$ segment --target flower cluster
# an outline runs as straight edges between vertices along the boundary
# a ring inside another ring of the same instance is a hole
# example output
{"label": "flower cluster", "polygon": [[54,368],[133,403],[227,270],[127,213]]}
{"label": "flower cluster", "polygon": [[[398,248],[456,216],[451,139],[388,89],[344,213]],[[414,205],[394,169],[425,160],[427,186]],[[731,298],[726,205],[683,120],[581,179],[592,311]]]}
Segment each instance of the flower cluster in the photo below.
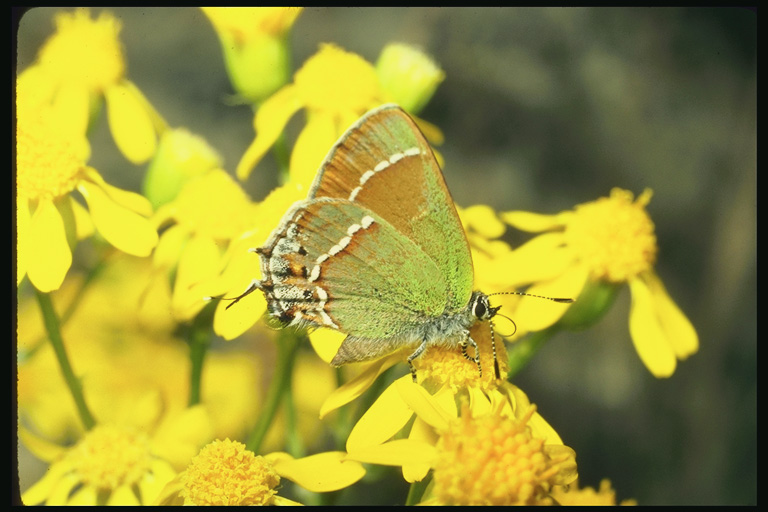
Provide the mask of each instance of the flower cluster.
{"label": "flower cluster", "polygon": [[[678,362],[698,351],[696,330],[670,297],[653,268],[659,253],[648,206],[652,194],[615,189],[609,195],[552,216],[525,212],[496,212],[483,204],[457,209],[474,265],[474,288],[513,295],[491,295],[491,302],[519,320],[510,350],[491,322],[477,322],[467,331],[473,345],[462,352],[455,343],[432,343],[412,363],[415,374],[393,379],[390,371],[414,351],[397,351],[335,371],[329,366],[346,335],[337,329],[268,331],[263,325],[268,303],[262,292],[240,295],[259,274],[252,248],[263,247],[287,210],[304,198],[332,144],[366,112],[388,102],[401,105],[433,145],[442,142],[440,129],[417,117],[447,74],[421,49],[396,42],[384,47],[376,64],[334,43],[319,43],[317,52],[293,70],[288,36],[303,14],[299,8],[203,8],[220,42],[229,79],[240,101],[252,106],[255,137],[234,168],[226,170],[222,157],[202,136],[169,124],[130,78],[117,18],[105,10],[95,17],[87,8],[58,13],[54,32],[39,50],[36,61],[16,77],[16,187],[19,439],[27,450],[50,465],[43,476],[21,488],[24,504],[107,504],[263,505],[331,503],[335,492],[356,485],[371,467],[396,466],[412,487],[408,504],[488,505],[616,502],[607,480],[597,490],[577,488],[576,454],[511,379],[536,351],[521,351],[527,336],[592,326],[604,313],[616,288],[628,284],[632,297],[628,329],[640,359],[655,377],[670,377]],[[123,190],[111,184],[88,162],[93,151],[90,128],[106,121],[115,144],[129,163],[146,166],[142,191]],[[282,171],[281,184],[260,201],[252,200],[242,182],[259,175],[259,163],[273,149]],[[509,227],[538,235],[514,248],[502,237]],[[290,143],[285,126],[300,109],[307,115],[299,133]],[[343,250],[360,226],[330,251]],[[536,296],[574,298],[556,304]],[[295,271],[275,265],[274,273]]]}

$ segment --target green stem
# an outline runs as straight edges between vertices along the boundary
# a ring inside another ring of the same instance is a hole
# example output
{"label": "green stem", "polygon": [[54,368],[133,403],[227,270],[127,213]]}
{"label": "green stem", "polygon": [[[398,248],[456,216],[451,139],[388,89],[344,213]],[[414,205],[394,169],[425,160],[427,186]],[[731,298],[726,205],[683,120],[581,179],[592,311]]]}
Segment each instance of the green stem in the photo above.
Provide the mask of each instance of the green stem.
{"label": "green stem", "polygon": [[83,394],[82,385],[80,381],[75,375],[69,360],[61,335],[59,318],[54,308],[49,294],[35,290],[41,310],[47,332],[65,381],[70,390],[82,422],[86,430],[90,430],[94,427],[96,422],[87,405]]}
{"label": "green stem", "polygon": [[405,506],[414,506],[418,504],[422,499],[427,488],[431,481],[431,473],[424,478],[420,481],[414,482],[411,485],[409,489],[408,495],[406,499]]}
{"label": "green stem", "polygon": [[298,347],[305,336],[290,329],[285,329],[280,331],[277,342],[278,354],[277,365],[259,418],[246,443],[247,449],[257,454],[274,418],[284,392],[290,389],[290,381]]}
{"label": "green stem", "polygon": [[273,145],[272,151],[278,166],[278,172],[280,183],[285,183],[289,180],[290,158],[290,150],[284,134],[282,132]]}
{"label": "green stem", "polygon": [[199,404],[201,400],[201,389],[202,375],[205,357],[210,346],[213,333],[212,326],[215,307],[215,303],[211,302],[205,306],[195,318],[186,336],[189,345],[191,366],[190,375],[190,389],[188,401],[188,406],[193,406]]}
{"label": "green stem", "polygon": [[[99,260],[97,264],[93,266],[85,276],[84,280],[75,294],[73,300],[68,304],[59,318],[59,326],[63,327],[72,316],[81,302],[87,291],[90,286],[106,267],[107,256]],[[47,337],[42,336],[31,344],[25,355],[27,357],[31,356],[41,347],[45,344]]]}
{"label": "green stem", "polygon": [[530,361],[545,343],[560,330],[559,326],[553,325],[547,329],[533,333],[528,337],[514,343],[508,351],[508,363],[509,367],[508,374],[508,380],[514,377],[523,369],[527,366]]}

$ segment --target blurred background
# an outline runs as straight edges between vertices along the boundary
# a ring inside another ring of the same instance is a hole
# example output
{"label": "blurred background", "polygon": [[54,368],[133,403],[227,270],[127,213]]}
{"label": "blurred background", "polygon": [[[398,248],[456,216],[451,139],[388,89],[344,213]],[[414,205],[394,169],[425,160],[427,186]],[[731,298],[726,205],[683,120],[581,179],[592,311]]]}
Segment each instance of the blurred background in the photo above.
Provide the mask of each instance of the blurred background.
{"label": "blurred background", "polygon": [[[660,250],[656,269],[673,298],[690,319],[700,335],[700,352],[680,364],[672,378],[654,379],[636,356],[628,331],[629,291],[622,290],[613,308],[599,325],[583,333],[562,333],[549,342],[515,382],[576,453],[581,485],[597,487],[602,478],[610,478],[619,499],[634,498],[641,504],[755,504],[756,495],[756,12],[742,9],[618,8],[412,8],[408,9],[307,8],[295,23],[291,38],[296,70],[323,42],[333,42],[373,63],[387,42],[419,44],[444,70],[447,77],[420,116],[444,130],[445,178],[458,205],[488,204],[496,209],[555,213],[606,195],[617,185],[638,194],[647,187],[655,191],[648,210],[654,221]],[[226,169],[231,172],[254,136],[249,106],[230,106],[231,92],[216,33],[200,10],[189,8],[110,8],[120,20],[129,76],[172,126],[185,126],[203,137],[224,156]],[[95,150],[90,162],[113,185],[139,191],[144,172],[119,155],[104,122],[91,139]],[[17,71],[28,67],[45,38],[52,34],[55,9],[35,8],[23,14],[17,30]],[[362,489],[369,503],[402,504],[408,485],[394,478],[391,484],[372,484]],[[245,185],[254,199],[261,199],[277,182],[266,158]],[[22,475],[22,491],[33,477]],[[303,112],[291,122],[301,127]]]}

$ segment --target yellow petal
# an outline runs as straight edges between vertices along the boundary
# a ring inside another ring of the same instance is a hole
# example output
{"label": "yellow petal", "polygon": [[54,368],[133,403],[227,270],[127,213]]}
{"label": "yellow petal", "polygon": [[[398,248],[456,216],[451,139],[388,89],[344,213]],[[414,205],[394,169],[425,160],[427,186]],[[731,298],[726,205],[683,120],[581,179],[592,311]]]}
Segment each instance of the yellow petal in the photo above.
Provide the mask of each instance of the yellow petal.
{"label": "yellow petal", "polygon": [[658,318],[654,302],[654,298],[646,283],[638,278],[629,280],[629,284],[632,298],[629,322],[630,333],[637,352],[642,361],[652,374],[658,378],[672,376],[676,367],[676,359],[675,354]]}
{"label": "yellow petal", "polygon": [[123,82],[108,88],[105,92],[110,130],[117,145],[123,155],[134,164],[141,164],[150,159],[155,152],[157,141],[152,119],[141,100],[127,83]]}
{"label": "yellow petal", "polygon": [[498,214],[490,206],[484,205],[474,205],[460,211],[460,216],[463,222],[483,237],[492,239],[501,237],[504,233],[507,227],[499,220]]}
{"label": "yellow petal", "polygon": [[41,479],[36,482],[25,491],[21,497],[23,503],[28,506],[35,505],[45,502],[49,497],[59,482],[68,472],[72,470],[70,464],[63,462],[58,462],[51,465]]}
{"label": "yellow petal", "polygon": [[83,181],[78,185],[78,189],[86,199],[95,227],[106,240],[121,251],[137,256],[148,256],[159,240],[156,231],[147,219],[119,205],[110,199],[100,187],[87,181]]}
{"label": "yellow petal", "polygon": [[491,413],[491,403],[484,391],[477,387],[471,387],[467,389],[470,400],[470,409],[474,417],[484,416]]}
{"label": "yellow petal", "polygon": [[232,302],[222,300],[218,305],[215,313],[213,322],[214,332],[220,336],[227,340],[231,340],[241,335],[263,316],[267,308],[267,304],[263,294],[256,290],[240,300],[236,305],[229,307]]}
{"label": "yellow petal", "polygon": [[[51,506],[59,506],[69,504],[70,500],[70,496],[74,488],[82,484],[80,476],[74,473],[66,473],[59,479],[52,484],[50,492],[46,501],[46,505]],[[94,499],[88,504],[92,505],[96,505],[95,494],[94,495]],[[89,486],[84,486],[85,489],[93,490],[93,488]]]}
{"label": "yellow petal", "polygon": [[332,146],[340,135],[337,130],[332,116],[321,112],[311,115],[306,125],[297,138],[290,160],[290,176],[291,180],[308,187],[313,181],[318,169]]}
{"label": "yellow petal", "polygon": [[[349,453],[365,447],[382,443],[398,433],[413,415],[413,410],[404,402],[398,389],[397,383],[393,383],[383,392],[365,413],[353,428],[348,437],[346,446]],[[400,379],[412,379],[409,375]],[[410,382],[415,387],[422,388]]]}
{"label": "yellow petal", "polygon": [[[567,311],[571,304],[559,303],[536,297],[524,297],[520,301],[515,313],[515,320],[521,332],[539,331],[551,326],[561,318]],[[556,278],[535,284],[527,289],[526,293],[543,297],[576,299],[583,288],[588,275],[586,270],[580,266],[573,266]]]}
{"label": "yellow petal", "polygon": [[188,240],[183,250],[178,264],[172,302],[172,307],[175,317],[181,319],[190,319],[205,306],[205,295],[198,287],[201,282],[215,277],[218,273],[221,254],[217,244],[210,238],[203,236],[194,236]]}
{"label": "yellow petal", "polygon": [[102,190],[115,202],[120,205],[143,216],[148,217],[152,215],[152,206],[149,200],[142,195],[115,187],[106,182],[96,170],[91,167],[86,166],[85,169],[88,179],[99,185]]}
{"label": "yellow petal", "polygon": [[70,196],[71,209],[74,215],[76,230],[76,236],[77,240],[83,240],[93,235],[94,231],[94,227],[90,215],[83,205],[74,199],[74,197]]}
{"label": "yellow petal", "polygon": [[107,501],[107,506],[138,506],[142,504],[138,499],[136,495],[131,488],[125,485],[121,485],[111,493]]}
{"label": "yellow petal", "polygon": [[350,486],[361,479],[365,475],[365,470],[359,462],[346,459],[347,455],[343,452],[326,452],[299,459],[281,458],[273,461],[274,468],[280,476],[284,477],[313,492],[330,492]]}
{"label": "yellow petal", "polygon": [[256,138],[248,148],[238,164],[235,175],[241,180],[246,180],[253,169],[278,138],[282,132],[289,119],[303,106],[300,101],[293,85],[287,85],[278,91],[260,106],[255,116],[254,123]]}
{"label": "yellow petal", "polygon": [[61,122],[61,126],[72,133],[86,135],[88,130],[90,106],[90,95],[88,89],[80,85],[82,84],[64,83],[58,90],[54,99],[53,106],[54,116]]}
{"label": "yellow petal", "polygon": [[140,495],[144,505],[155,504],[160,497],[164,489],[175,477],[177,473],[168,461],[160,459],[154,459],[150,464],[151,470],[144,475],[139,483]]}
{"label": "yellow petal", "polygon": [[436,451],[435,447],[425,442],[409,439],[398,439],[387,443],[357,449],[353,452],[349,452],[349,458],[366,463],[399,466],[410,464],[424,464],[431,465],[436,457]]}
{"label": "yellow petal", "polygon": [[530,232],[540,232],[553,230],[562,227],[562,217],[559,215],[551,215],[539,214],[522,211],[511,211],[498,214],[504,222],[520,230]]}
{"label": "yellow petal", "polygon": [[408,405],[409,409],[416,413],[420,419],[432,426],[439,429],[446,428],[450,420],[450,416],[437,399],[431,395],[423,387],[412,382],[412,377],[408,375],[396,380],[391,387],[397,388],[400,400],[404,403]]}
{"label": "yellow petal", "polygon": [[505,276],[510,286],[520,286],[540,281],[551,279],[563,273],[573,263],[573,256],[571,251],[563,246],[563,238],[561,233],[545,233],[534,238],[517,248],[499,257],[492,262],[495,271]]}
{"label": "yellow petal", "polygon": [[361,372],[348,382],[335,390],[324,402],[320,410],[320,418],[322,419],[325,415],[357,398],[370,387],[373,382],[379,375],[392,366],[400,362],[401,357],[398,353],[391,356],[382,358],[371,362],[361,363],[355,365],[359,368],[363,368]]}
{"label": "yellow petal", "polygon": [[72,262],[72,254],[66,238],[64,223],[60,214],[52,202],[48,200],[40,200],[39,204],[30,221],[26,250],[27,254],[27,272],[31,282],[39,291],[48,292],[58,289],[61,285]]}
{"label": "yellow petal", "polygon": [[678,359],[684,359],[697,352],[699,345],[698,335],[690,321],[670,297],[660,279],[651,271],[642,276],[648,285],[652,294],[658,317]]}
{"label": "yellow petal", "polygon": [[178,225],[173,225],[165,230],[159,240],[157,245],[153,253],[153,265],[157,268],[171,268],[175,266],[189,237],[189,231]]}
{"label": "yellow petal", "polygon": [[310,341],[313,348],[320,358],[327,363],[331,362],[345,338],[346,335],[336,330],[325,328],[320,328],[313,331],[309,334]]}
{"label": "yellow petal", "polygon": [[[434,446],[437,441],[437,434],[434,428],[420,418],[416,417],[410,431],[408,438],[413,440],[423,442]],[[426,476],[431,466],[426,463],[409,463],[403,465],[402,470],[404,479],[410,483],[423,480]]]}
{"label": "yellow petal", "polygon": [[75,490],[68,498],[66,502],[68,506],[95,506],[98,502],[98,489],[93,486],[94,485],[87,484]]}
{"label": "yellow petal", "polygon": [[36,435],[24,427],[20,426],[18,430],[18,438],[30,452],[38,458],[44,461],[51,461],[55,460],[65,453],[66,449],[61,446]]}

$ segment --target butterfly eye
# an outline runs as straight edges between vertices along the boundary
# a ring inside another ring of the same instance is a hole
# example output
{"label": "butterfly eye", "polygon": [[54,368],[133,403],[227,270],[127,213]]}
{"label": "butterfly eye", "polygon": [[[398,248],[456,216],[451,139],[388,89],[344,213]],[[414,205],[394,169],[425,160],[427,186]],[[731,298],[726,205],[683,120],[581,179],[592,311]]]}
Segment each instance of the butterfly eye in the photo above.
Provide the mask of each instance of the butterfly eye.
{"label": "butterfly eye", "polygon": [[487,318],[489,307],[486,296],[478,295],[474,303],[473,309],[473,313],[476,318],[480,320]]}

